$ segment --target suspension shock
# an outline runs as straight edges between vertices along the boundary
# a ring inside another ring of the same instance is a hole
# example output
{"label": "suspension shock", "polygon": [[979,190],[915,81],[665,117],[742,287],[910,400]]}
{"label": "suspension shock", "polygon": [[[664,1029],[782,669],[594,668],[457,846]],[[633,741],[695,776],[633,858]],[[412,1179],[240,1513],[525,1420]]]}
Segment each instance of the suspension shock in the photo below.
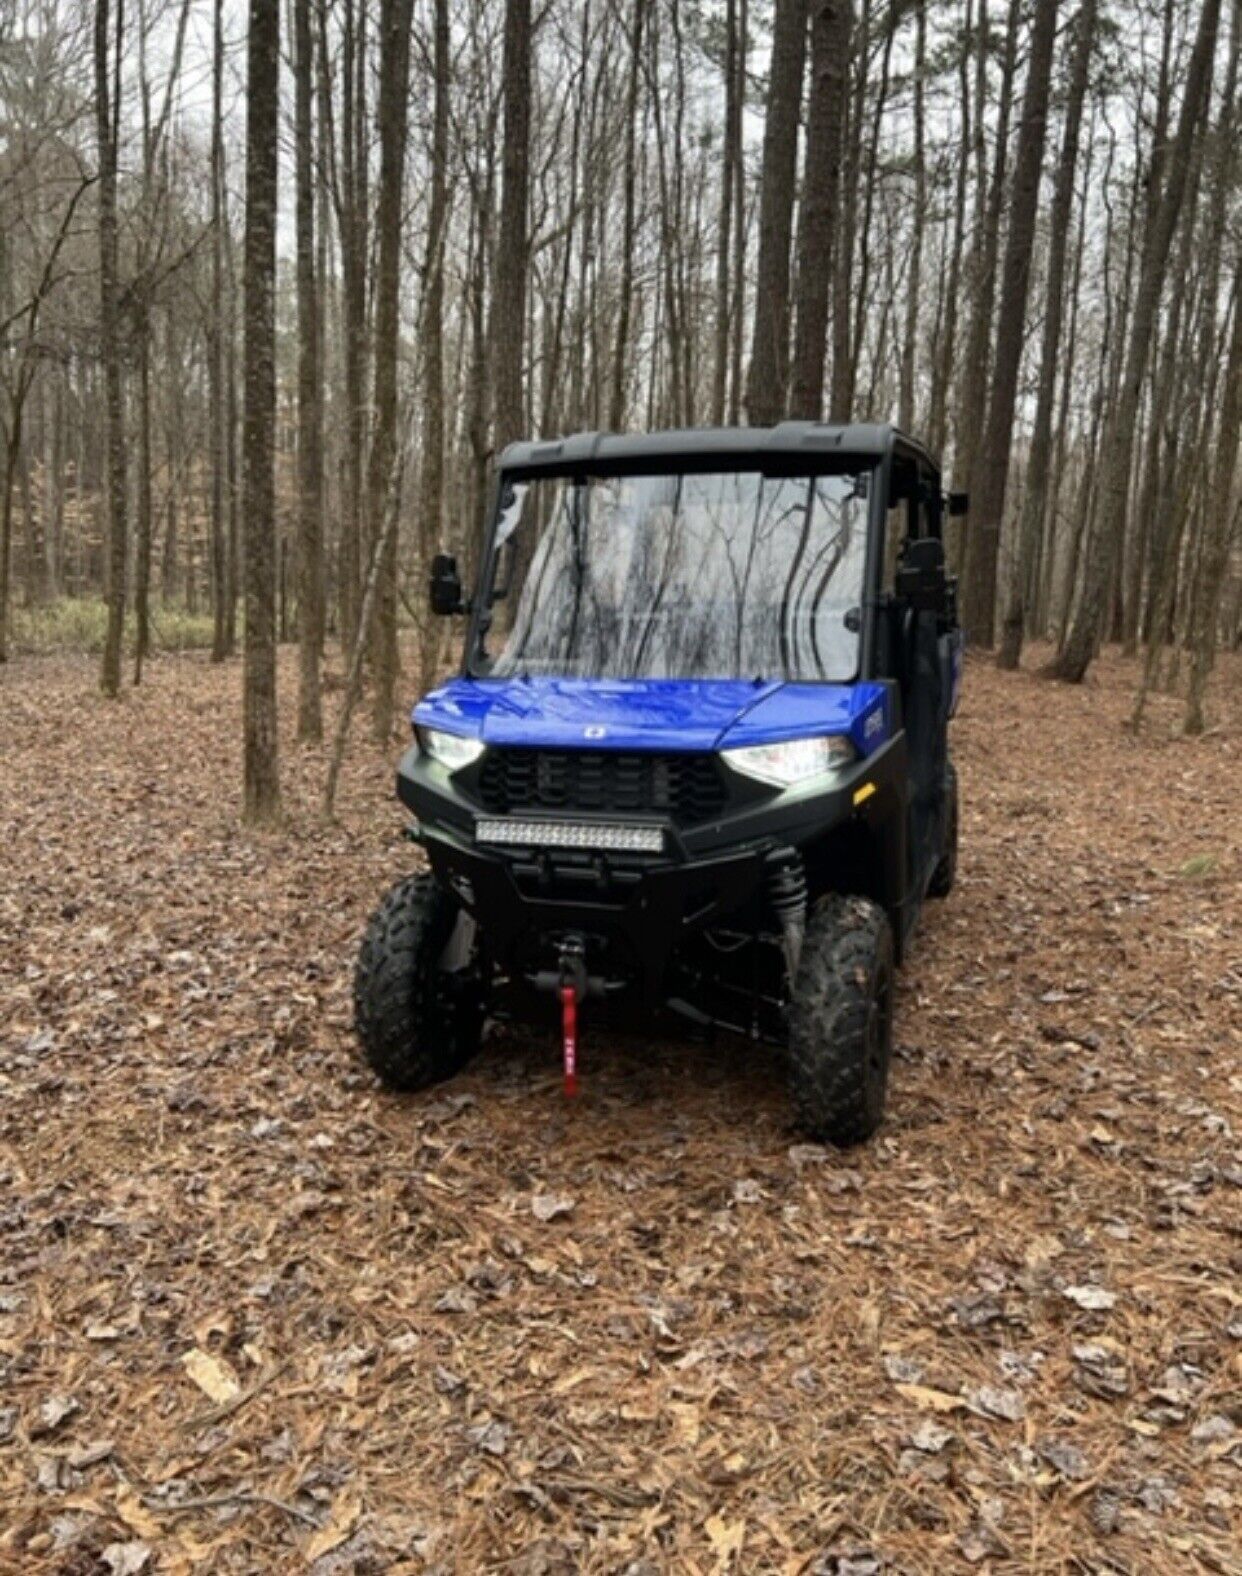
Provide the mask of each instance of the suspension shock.
{"label": "suspension shock", "polygon": [[780,848],[771,855],[767,887],[768,900],[781,926],[783,947],[789,983],[791,990],[797,973],[805,932],[807,912],[807,883],[804,863],[799,853],[792,848]]}

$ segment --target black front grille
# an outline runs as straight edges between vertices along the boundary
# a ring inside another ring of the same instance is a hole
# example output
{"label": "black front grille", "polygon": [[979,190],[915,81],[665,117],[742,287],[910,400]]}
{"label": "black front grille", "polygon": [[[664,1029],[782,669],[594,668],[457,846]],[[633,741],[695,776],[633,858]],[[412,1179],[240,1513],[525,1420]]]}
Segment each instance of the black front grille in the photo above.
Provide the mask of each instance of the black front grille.
{"label": "black front grille", "polygon": [[646,754],[577,750],[557,751],[515,748],[493,748],[485,756],[479,780],[480,795],[487,810],[496,813],[532,810],[559,810],[613,813],[649,813],[669,815],[680,824],[693,824],[718,815],[725,805],[725,790],[715,758],[705,754]]}

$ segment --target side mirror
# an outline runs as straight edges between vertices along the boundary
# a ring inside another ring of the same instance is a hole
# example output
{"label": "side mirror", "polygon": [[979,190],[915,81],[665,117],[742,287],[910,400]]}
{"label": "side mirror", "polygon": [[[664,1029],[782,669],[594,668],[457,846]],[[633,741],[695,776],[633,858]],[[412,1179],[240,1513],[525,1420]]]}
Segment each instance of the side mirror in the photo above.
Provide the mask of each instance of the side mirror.
{"label": "side mirror", "polygon": [[895,591],[897,598],[916,611],[945,615],[949,609],[950,597],[943,543],[938,537],[909,538],[903,546],[896,570]]}
{"label": "side mirror", "polygon": [[453,615],[464,611],[463,589],[455,556],[441,553],[433,556],[429,587],[431,612],[436,615]]}
{"label": "side mirror", "polygon": [[969,511],[969,493],[959,491],[947,493],[947,511],[950,517],[959,517],[967,515]]}

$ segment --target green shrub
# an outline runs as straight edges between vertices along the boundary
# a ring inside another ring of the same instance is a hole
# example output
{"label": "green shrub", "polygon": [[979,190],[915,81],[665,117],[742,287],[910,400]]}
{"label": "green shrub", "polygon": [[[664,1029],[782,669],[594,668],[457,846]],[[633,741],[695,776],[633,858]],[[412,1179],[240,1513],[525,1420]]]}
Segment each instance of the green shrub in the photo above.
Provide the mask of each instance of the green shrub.
{"label": "green shrub", "polygon": [[[11,610],[11,643],[15,652],[44,653],[59,651],[99,654],[103,649],[108,611],[102,598],[65,598],[47,604]],[[209,610],[192,614],[177,606],[162,606],[157,602],[152,609],[152,644],[154,652],[209,649],[212,642],[212,617]],[[134,624],[131,610],[126,617],[126,650],[132,649]]]}

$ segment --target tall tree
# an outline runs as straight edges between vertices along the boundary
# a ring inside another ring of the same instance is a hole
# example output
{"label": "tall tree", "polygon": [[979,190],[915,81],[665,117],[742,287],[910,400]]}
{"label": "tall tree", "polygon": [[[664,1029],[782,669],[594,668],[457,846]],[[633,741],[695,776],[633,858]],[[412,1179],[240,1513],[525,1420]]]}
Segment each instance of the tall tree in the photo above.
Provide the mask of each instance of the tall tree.
{"label": "tall tree", "polygon": [[343,395],[346,408],[342,515],[338,543],[339,628],[345,652],[352,650],[357,629],[362,587],[362,525],[365,459],[368,427],[367,373],[369,362],[368,272],[369,248],[369,161],[367,95],[367,8],[364,0],[345,0],[342,24],[340,166],[334,194],[340,238],[342,283]]}
{"label": "tall tree", "polygon": [[819,421],[823,413],[826,352],[834,252],[837,242],[840,183],[848,88],[852,17],[849,0],[811,0],[811,81],[798,244],[795,342],[789,410],[792,416]]}
{"label": "tall tree", "polygon": [[626,361],[629,351],[634,265],[634,241],[636,217],[638,91],[642,53],[642,29],[647,0],[633,0],[630,24],[622,188],[623,198],[621,257],[622,274],[619,287],[617,327],[613,361],[608,423],[611,430],[622,431],[625,419]]}
{"label": "tall tree", "polygon": [[108,0],[96,0],[94,33],[95,108],[99,164],[98,219],[100,299],[100,342],[104,381],[104,414],[109,532],[108,539],[107,620],[101,668],[101,689],[109,697],[119,694],[126,595],[127,533],[127,471],[124,417],[123,348],[119,277],[117,201],[119,90],[123,36],[123,12],[117,7],[115,50],[115,88],[110,67],[110,12]]}
{"label": "tall tree", "polygon": [[759,203],[759,234],[752,350],[746,392],[747,418],[752,425],[769,425],[780,420],[786,409],[789,348],[790,262],[799,132],[807,41],[807,0],[775,0],[774,27],[767,97]]}
{"label": "tall tree", "polygon": [[498,456],[508,444],[522,435],[524,424],[523,375],[524,371],[527,287],[529,264],[529,189],[532,27],[531,0],[505,0],[502,78],[504,100],[501,209],[489,337],[493,380],[493,452]]}
{"label": "tall tree", "polygon": [[738,164],[742,156],[742,98],[738,67],[738,0],[726,0],[724,67],[725,106],[716,252],[713,383],[711,408],[713,424],[719,426],[725,423],[730,339],[730,248]]}
{"label": "tall tree", "polygon": [[927,219],[927,192],[925,138],[925,79],[927,68],[927,7],[919,4],[916,9],[916,38],[913,89],[913,151],[914,207],[906,293],[906,311],[902,342],[899,405],[899,421],[904,430],[911,431],[915,425],[915,398],[920,322],[923,246]]}
{"label": "tall tree", "polygon": [[[445,378],[444,369],[444,266],[448,209],[450,55],[449,0],[433,0],[433,110],[422,318],[423,396],[419,524],[424,564],[442,546],[444,521]],[[422,656],[424,683],[431,683],[435,652],[435,619],[425,620]]]}
{"label": "tall tree", "polygon": [[1232,330],[1222,399],[1212,483],[1206,502],[1208,511],[1191,632],[1192,658],[1183,730],[1190,735],[1204,732],[1204,697],[1216,647],[1217,621],[1226,579],[1225,572],[1230,543],[1242,516],[1235,489],[1239,444],[1242,431],[1242,248],[1235,248],[1232,311]]}
{"label": "tall tree", "polygon": [[1023,347],[1031,258],[1044,150],[1058,0],[1037,0],[1014,167],[1007,242],[1003,265],[993,378],[967,544],[962,618],[968,639],[977,644],[993,645],[997,565],[1012,446],[1018,375]]}
{"label": "tall tree", "polygon": [[230,455],[233,437],[228,419],[230,403],[225,390],[232,363],[225,337],[229,329],[225,298],[226,278],[226,227],[227,223],[223,99],[224,48],[223,0],[213,0],[212,111],[210,162],[210,229],[211,233],[210,296],[206,330],[206,342],[211,488],[210,511],[210,566],[213,624],[212,661],[221,661],[232,652],[230,551],[227,494],[232,467]]}
{"label": "tall tree", "polygon": [[1063,135],[1050,216],[1048,266],[1035,414],[1017,541],[1004,606],[999,665],[1010,670],[1019,665],[1025,625],[1028,591],[1033,578],[1035,558],[1047,511],[1052,454],[1053,418],[1064,314],[1066,264],[1083,114],[1096,35],[1098,0],[1084,0],[1078,14]]}
{"label": "tall tree", "polygon": [[322,417],[319,353],[320,335],[315,226],[315,180],[313,134],[313,66],[310,0],[293,0],[295,111],[296,251],[298,344],[298,517],[299,675],[298,737],[309,741],[322,737],[322,712],[320,690],[320,658],[324,635]]}
{"label": "tall tree", "polygon": [[274,457],[276,398],[275,353],[275,286],[279,112],[280,27],[279,0],[249,0],[245,210],[242,492],[244,515],[244,815],[251,824],[272,825],[281,815],[278,757],[276,666],[276,532]]}
{"label": "tall tree", "polygon": [[963,356],[959,367],[954,434],[955,482],[969,492],[976,478],[975,461],[986,419],[992,362],[992,339],[1002,212],[1008,151],[1008,133],[1020,11],[1020,0],[1009,0],[997,111],[996,139],[990,178],[986,163],[985,110],[988,57],[990,46],[986,0],[981,0],[976,43],[975,132],[975,224],[968,271],[970,310]]}
{"label": "tall tree", "polygon": [[[368,478],[368,539],[374,542],[386,516],[389,489],[394,482],[397,417],[397,375],[400,335],[400,283],[402,218],[408,129],[409,45],[413,0],[382,0],[380,15],[380,66],[379,99],[380,170],[377,215],[378,254],[376,268],[373,431]],[[377,739],[384,740],[392,727],[397,668],[396,600],[397,596],[396,534],[389,538],[381,563],[371,635],[374,682],[373,728]]]}
{"label": "tall tree", "polygon": [[1219,22],[1220,0],[1205,0],[1184,81],[1182,104],[1154,218],[1145,239],[1120,388],[1103,436],[1098,515],[1085,557],[1079,600],[1058,655],[1049,668],[1050,675],[1068,682],[1081,682],[1090,665],[1103,624],[1108,586],[1125,528],[1140,402],[1147,370],[1165,268],[1184,195],[1183,176],[1210,97],[1213,59]]}

